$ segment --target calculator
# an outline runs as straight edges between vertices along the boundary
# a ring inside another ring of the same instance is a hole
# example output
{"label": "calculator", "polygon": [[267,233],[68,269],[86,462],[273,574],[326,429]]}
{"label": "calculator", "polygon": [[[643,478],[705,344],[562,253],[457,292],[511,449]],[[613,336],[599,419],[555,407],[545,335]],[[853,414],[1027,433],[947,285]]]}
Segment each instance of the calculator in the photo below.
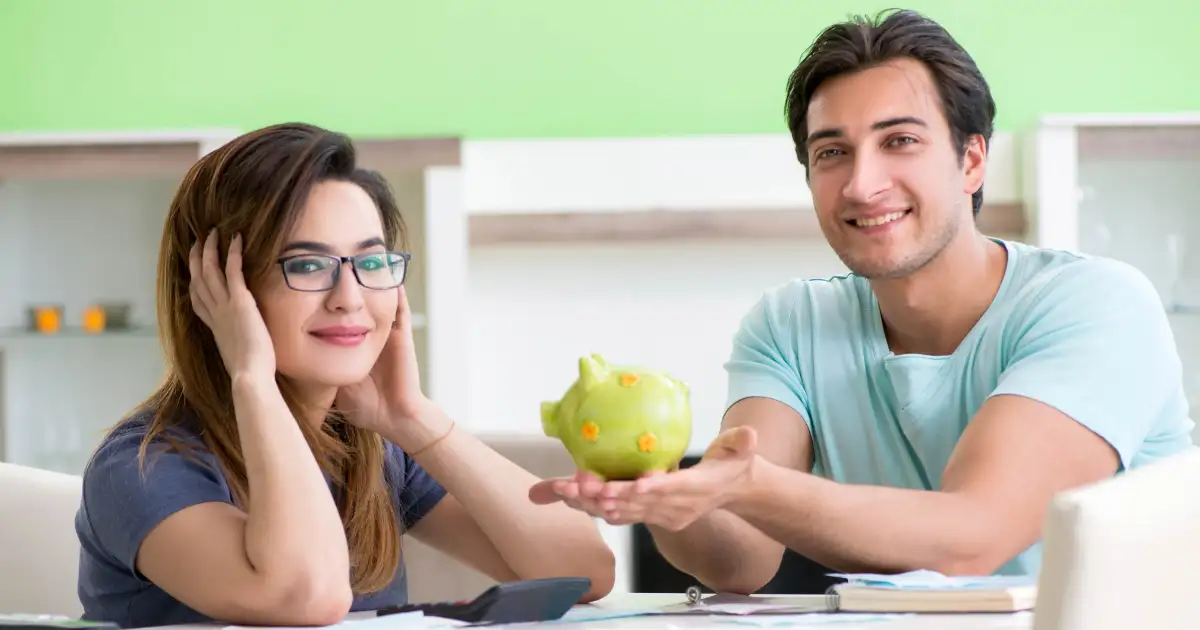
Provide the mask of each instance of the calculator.
{"label": "calculator", "polygon": [[419,611],[425,615],[450,619],[471,623],[519,623],[557,620],[578,603],[591,586],[591,579],[579,577],[563,577],[507,582],[494,585],[472,600],[406,604],[377,610],[377,616]]}

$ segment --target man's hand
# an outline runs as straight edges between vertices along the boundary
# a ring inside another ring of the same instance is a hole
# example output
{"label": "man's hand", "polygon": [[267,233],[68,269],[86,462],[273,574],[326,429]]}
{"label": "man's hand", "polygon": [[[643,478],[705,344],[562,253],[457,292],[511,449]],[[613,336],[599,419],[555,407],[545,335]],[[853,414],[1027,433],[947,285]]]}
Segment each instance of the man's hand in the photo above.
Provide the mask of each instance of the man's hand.
{"label": "man's hand", "polygon": [[553,479],[537,483],[530,491],[530,500],[540,504],[562,501],[570,506],[600,518],[615,526],[639,522],[677,532],[724,505],[749,480],[756,458],[756,432],[750,427],[740,426],[721,433],[708,448],[700,462],[687,469],[666,473],[654,473],[633,481],[604,482],[587,473],[581,473],[570,479]]}

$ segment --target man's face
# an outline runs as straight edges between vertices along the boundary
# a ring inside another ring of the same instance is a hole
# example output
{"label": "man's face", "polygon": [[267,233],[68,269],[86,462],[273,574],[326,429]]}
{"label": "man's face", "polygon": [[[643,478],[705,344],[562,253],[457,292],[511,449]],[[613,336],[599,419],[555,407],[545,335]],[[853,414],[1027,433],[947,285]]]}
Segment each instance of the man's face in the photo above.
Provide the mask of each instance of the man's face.
{"label": "man's face", "polygon": [[923,267],[952,242],[963,224],[972,220],[971,195],[983,184],[986,152],[980,136],[970,138],[965,157],[960,157],[941,107],[938,91],[926,66],[914,60],[901,58],[861,72],[832,79],[822,84],[810,102],[807,114],[809,137],[808,148],[810,186],[818,219],[826,238],[841,260],[854,272],[867,278],[894,278],[906,276]]}

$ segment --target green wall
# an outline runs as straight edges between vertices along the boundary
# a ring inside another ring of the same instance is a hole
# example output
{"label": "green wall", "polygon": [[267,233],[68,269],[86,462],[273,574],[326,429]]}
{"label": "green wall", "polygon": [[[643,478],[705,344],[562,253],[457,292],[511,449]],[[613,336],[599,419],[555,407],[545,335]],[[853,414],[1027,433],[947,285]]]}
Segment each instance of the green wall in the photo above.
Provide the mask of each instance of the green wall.
{"label": "green wall", "polygon": [[[0,130],[138,129],[230,126],[245,129],[287,119],[303,119],[358,134],[461,135],[471,138],[652,135],[783,131],[783,85],[798,56],[822,26],[851,12],[874,11],[887,5],[876,2],[794,0],[141,0],[0,0]],[[1112,2],[1064,0],[930,0],[910,5],[943,22],[978,59],[999,102],[999,128],[1013,131],[1046,112],[1131,112],[1200,110],[1200,80],[1184,80],[1200,63],[1200,3],[1158,0]]]}

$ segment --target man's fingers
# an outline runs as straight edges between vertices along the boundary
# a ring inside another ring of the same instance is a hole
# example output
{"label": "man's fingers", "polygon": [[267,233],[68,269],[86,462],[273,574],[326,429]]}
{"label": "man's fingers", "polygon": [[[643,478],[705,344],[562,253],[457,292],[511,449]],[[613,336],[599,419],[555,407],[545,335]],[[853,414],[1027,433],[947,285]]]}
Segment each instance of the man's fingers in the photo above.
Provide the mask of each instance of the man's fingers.
{"label": "man's fingers", "polygon": [[587,497],[594,497],[600,494],[603,489],[605,484],[603,480],[596,476],[588,473],[584,473],[581,475],[577,475],[577,481],[581,495]]}
{"label": "man's fingers", "polygon": [[694,474],[693,469],[684,469],[686,470],[670,473],[666,473],[644,476],[636,480],[634,491],[638,494],[647,494],[652,493],[667,494],[684,489],[688,481]]}
{"label": "man's fingers", "polygon": [[554,491],[560,496],[566,499],[574,499],[580,496],[580,490],[578,484],[570,480],[556,480],[553,486]]}
{"label": "man's fingers", "polygon": [[636,492],[636,487],[634,482],[619,481],[621,482],[609,482],[604,485],[598,495],[601,499],[610,499],[628,497]]}
{"label": "man's fingers", "polygon": [[528,495],[531,502],[540,505],[546,505],[558,502],[564,499],[563,495],[555,485],[563,480],[551,479],[539,482],[531,486]]}

